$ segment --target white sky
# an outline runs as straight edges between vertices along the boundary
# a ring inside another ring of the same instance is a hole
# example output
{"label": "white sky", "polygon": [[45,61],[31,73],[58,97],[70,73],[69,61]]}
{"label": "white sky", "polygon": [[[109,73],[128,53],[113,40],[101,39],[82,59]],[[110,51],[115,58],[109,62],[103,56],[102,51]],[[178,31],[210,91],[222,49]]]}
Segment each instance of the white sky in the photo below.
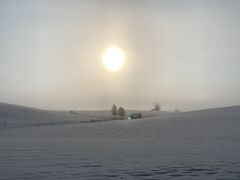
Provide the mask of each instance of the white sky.
{"label": "white sky", "polygon": [[[188,110],[240,104],[240,1],[235,0],[200,0],[134,0],[128,1],[108,0],[60,0],[56,1],[38,0],[0,0],[0,101],[48,109],[108,109],[114,104],[120,105],[130,109],[151,109],[153,102],[159,102],[165,110],[171,110],[177,108]],[[126,64],[122,70],[114,74],[105,70],[101,63],[102,51],[113,43],[123,49],[126,55]]]}

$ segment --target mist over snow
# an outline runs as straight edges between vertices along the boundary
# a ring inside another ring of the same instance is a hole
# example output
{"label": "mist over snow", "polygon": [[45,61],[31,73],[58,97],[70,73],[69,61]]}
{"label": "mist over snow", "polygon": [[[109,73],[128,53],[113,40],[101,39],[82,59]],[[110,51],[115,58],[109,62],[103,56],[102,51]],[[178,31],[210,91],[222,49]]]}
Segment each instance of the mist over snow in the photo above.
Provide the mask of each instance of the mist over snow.
{"label": "mist over snow", "polygon": [[[113,103],[125,105],[130,109],[150,109],[152,104],[159,101],[167,111],[176,108],[184,110],[189,110],[236,105],[240,103],[240,63],[239,59],[240,37],[239,11],[240,2],[224,0],[178,1],[137,0],[127,1],[104,0],[92,1],[83,0],[79,1],[57,1],[1,0],[0,5],[0,20],[2,25],[0,32],[0,87],[0,101],[46,109],[108,109]],[[103,51],[111,45],[116,45],[124,51],[126,58],[125,66],[118,72],[114,74],[109,73],[102,65],[101,59]]]}

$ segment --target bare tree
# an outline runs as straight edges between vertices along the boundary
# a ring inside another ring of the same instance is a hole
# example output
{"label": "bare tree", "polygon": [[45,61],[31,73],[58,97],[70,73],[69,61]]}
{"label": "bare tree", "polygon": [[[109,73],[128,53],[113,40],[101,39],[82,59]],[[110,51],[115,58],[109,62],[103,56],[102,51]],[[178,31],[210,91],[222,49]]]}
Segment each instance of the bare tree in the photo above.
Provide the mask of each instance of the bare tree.
{"label": "bare tree", "polygon": [[118,112],[118,114],[120,117],[124,117],[126,114],[126,112],[123,107],[119,107]]}
{"label": "bare tree", "polygon": [[7,121],[5,120],[4,119],[1,125],[0,123],[0,128],[2,126],[3,127],[7,127],[8,125]]}
{"label": "bare tree", "polygon": [[175,109],[174,112],[177,113],[181,111],[179,109]]}
{"label": "bare tree", "polygon": [[115,120],[115,116],[118,114],[118,110],[116,105],[113,105],[111,111],[111,112],[114,117]]}
{"label": "bare tree", "polygon": [[154,102],[152,111],[160,111],[161,109],[161,107],[159,103],[155,103]]}
{"label": "bare tree", "polygon": [[122,109],[122,116],[125,117],[126,115],[126,111],[123,107]]}

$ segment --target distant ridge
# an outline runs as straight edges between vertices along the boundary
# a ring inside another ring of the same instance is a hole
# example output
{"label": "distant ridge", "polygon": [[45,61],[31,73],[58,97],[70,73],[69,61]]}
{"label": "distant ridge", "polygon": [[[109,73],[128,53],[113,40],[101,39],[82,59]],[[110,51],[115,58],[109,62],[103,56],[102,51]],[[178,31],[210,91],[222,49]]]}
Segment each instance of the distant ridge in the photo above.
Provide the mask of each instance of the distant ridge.
{"label": "distant ridge", "polygon": [[207,111],[213,111],[217,110],[217,111],[221,109],[227,110],[230,109],[238,109],[239,108],[240,110],[240,105],[233,105],[231,106],[217,107],[212,108],[208,108],[204,109],[206,108],[198,110],[186,111],[186,113],[190,112],[194,112]]}
{"label": "distant ridge", "polygon": [[[35,108],[17,105],[5,103],[0,103],[0,128],[4,121],[8,122],[8,127],[31,127],[35,126],[65,124],[83,122],[93,122],[97,120],[111,120],[112,116],[111,117],[110,111],[74,111],[77,113],[71,113],[68,111],[57,111],[43,110]],[[236,120],[240,120],[240,105],[236,106],[221,107],[208,109],[185,112],[176,113],[170,112],[160,112],[142,111],[143,115],[142,121],[146,121],[172,120],[182,120],[180,121],[191,120],[203,121],[205,120],[210,121],[214,119],[217,120],[227,121],[229,119]],[[132,113],[138,111],[127,111],[127,115]]]}
{"label": "distant ridge", "polygon": [[222,107],[206,109],[193,111],[184,112],[182,113],[183,115],[196,116],[200,116],[217,117],[226,117],[224,116],[233,117],[240,116],[240,105],[236,105],[238,106],[232,106]]}
{"label": "distant ridge", "polygon": [[0,125],[3,121],[7,121],[9,127],[24,127],[40,125],[45,124],[54,124],[67,121],[70,122],[82,121],[83,120],[78,117],[73,115],[73,114],[61,112],[45,110],[29,107],[17,105],[5,103],[0,103]]}

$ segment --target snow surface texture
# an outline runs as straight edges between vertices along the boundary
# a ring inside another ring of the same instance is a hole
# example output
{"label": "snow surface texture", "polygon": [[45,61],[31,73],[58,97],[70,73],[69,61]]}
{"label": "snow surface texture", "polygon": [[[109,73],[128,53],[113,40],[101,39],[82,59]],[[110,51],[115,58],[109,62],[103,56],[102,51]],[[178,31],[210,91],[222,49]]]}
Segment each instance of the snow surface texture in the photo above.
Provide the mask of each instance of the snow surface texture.
{"label": "snow surface texture", "polygon": [[[126,120],[104,121],[96,123],[88,120],[111,118],[107,112],[92,112],[82,111],[77,114],[71,114],[68,112],[59,112],[45,111],[4,104],[0,104],[0,121],[7,120],[10,125],[0,129],[0,180],[17,179],[200,179],[218,180],[229,179],[236,180],[240,179],[240,107],[232,107],[181,113],[163,113],[145,112],[145,118],[130,121]],[[36,126],[36,123],[46,123],[44,126]],[[51,120],[53,123],[47,123]]]}

